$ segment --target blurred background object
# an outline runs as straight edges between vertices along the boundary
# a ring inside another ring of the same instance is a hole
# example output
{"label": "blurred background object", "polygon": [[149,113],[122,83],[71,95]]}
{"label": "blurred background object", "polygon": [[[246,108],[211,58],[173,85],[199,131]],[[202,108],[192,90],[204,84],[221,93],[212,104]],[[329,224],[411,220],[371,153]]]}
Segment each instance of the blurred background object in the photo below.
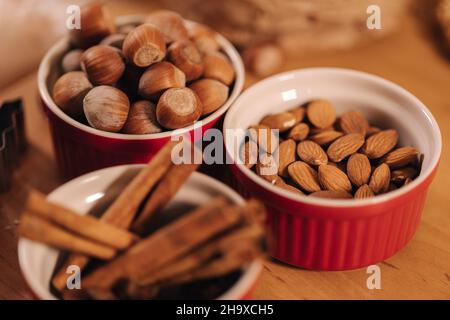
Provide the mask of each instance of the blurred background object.
{"label": "blurred background object", "polygon": [[[392,32],[401,22],[406,10],[409,0],[349,0],[345,1],[333,0],[298,1],[286,0],[230,0],[226,1],[216,0],[203,1],[199,0],[158,0],[158,3],[180,12],[185,16],[192,19],[209,25],[227,37],[238,46],[245,47],[254,42],[277,41],[286,52],[297,54],[301,52],[326,49],[347,48],[359,43],[369,41]],[[382,29],[372,33],[366,26],[366,21],[369,15],[366,11],[369,6],[374,4],[378,5],[382,13]]]}

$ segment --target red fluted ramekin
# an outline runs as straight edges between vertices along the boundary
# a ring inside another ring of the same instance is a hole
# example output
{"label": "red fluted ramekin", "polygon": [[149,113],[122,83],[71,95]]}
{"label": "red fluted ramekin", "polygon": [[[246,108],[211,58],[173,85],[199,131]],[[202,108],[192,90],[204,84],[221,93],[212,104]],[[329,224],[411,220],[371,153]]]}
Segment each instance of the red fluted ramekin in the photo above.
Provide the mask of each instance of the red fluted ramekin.
{"label": "red fluted ramekin", "polygon": [[[430,111],[413,95],[399,86],[379,77],[356,71],[332,68],[313,68],[283,73],[264,80],[247,89],[236,101],[227,113],[224,122],[224,131],[231,129],[245,129],[258,122],[263,116],[292,108],[310,100],[319,98],[328,99],[336,106],[338,113],[353,109],[362,112],[372,124],[387,128],[397,128],[400,138],[399,145],[411,145],[417,148],[424,156],[420,175],[411,183],[397,190],[368,199],[358,200],[341,200],[314,198],[300,195],[279,188],[262,179],[242,164],[231,164],[232,178],[238,189],[244,196],[253,196],[262,200],[268,208],[269,215],[268,224],[274,239],[272,254],[276,259],[299,267],[321,270],[342,270],[358,268],[373,264],[388,258],[405,246],[413,236],[420,221],[428,188],[436,172],[441,152],[442,144],[440,130]],[[233,160],[235,155],[231,141],[226,139],[227,154]]]}
{"label": "red fluted ramekin", "polygon": [[[61,73],[60,64],[62,56],[67,50],[70,44],[67,37],[54,45],[47,53],[41,62],[38,74],[38,84],[40,96],[45,110],[47,111],[56,157],[62,176],[66,178],[72,178],[81,174],[106,167],[123,164],[148,162],[156,153],[171,137],[173,130],[155,134],[132,135],[104,132],[85,125],[71,118],[61,111],[54,102],[50,93],[54,83]],[[179,133],[188,132],[194,141],[199,140],[205,131],[215,125],[241,92],[243,88],[245,73],[242,61],[238,53],[231,43],[222,36],[217,34],[217,39],[223,52],[228,56],[235,70],[236,78],[228,99],[224,105],[213,113],[193,125],[176,131]],[[117,25],[138,21],[141,16],[128,16],[117,19]],[[195,23],[188,21],[186,23],[188,28]]]}

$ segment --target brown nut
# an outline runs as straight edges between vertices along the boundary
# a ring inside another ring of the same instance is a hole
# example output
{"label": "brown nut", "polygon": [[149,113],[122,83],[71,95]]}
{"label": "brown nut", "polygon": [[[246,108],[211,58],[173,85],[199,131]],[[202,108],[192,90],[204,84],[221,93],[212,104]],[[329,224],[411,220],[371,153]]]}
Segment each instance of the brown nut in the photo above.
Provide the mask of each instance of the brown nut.
{"label": "brown nut", "polygon": [[277,129],[281,132],[284,132],[294,127],[296,123],[296,119],[294,115],[292,113],[288,112],[281,112],[281,113],[266,115],[260,122],[260,124],[265,125],[271,128],[272,129]]}
{"label": "brown nut", "polygon": [[156,110],[157,121],[164,127],[170,129],[178,129],[189,125],[195,122],[202,115],[202,107],[201,102],[197,95],[189,88],[172,88],[165,91],[159,99]]}
{"label": "brown nut", "polygon": [[86,50],[81,57],[81,64],[82,68],[87,74],[90,81],[95,85],[115,85],[125,71],[125,64],[122,57],[117,49],[106,45],[97,45]]}
{"label": "brown nut", "polygon": [[156,106],[152,103],[146,100],[142,100],[134,103],[130,106],[130,108],[127,120],[122,130],[124,133],[131,134],[146,134],[157,133],[162,131],[161,127],[157,121],[156,116]]}
{"label": "brown nut", "polygon": [[202,57],[200,53],[193,43],[188,41],[178,41],[173,43],[172,43],[168,50],[168,57],[170,61],[182,71],[183,71],[186,76],[186,81],[191,81],[200,78],[203,73],[203,64]]}
{"label": "brown nut", "polygon": [[230,86],[234,80],[235,76],[235,72],[233,67],[231,63],[226,56],[220,53],[216,52],[216,53],[206,55],[203,60],[204,66],[204,70],[203,75],[205,78],[209,78],[214,79],[220,81],[226,85]]}
{"label": "brown nut", "polygon": [[218,109],[226,102],[228,98],[229,88],[225,85],[217,80],[211,79],[200,79],[190,85],[189,88],[193,90],[198,96],[203,106],[203,110],[202,115],[210,114]]}
{"label": "brown nut", "polygon": [[146,67],[156,62],[163,60],[166,54],[166,48],[163,34],[152,24],[143,24],[130,31],[124,40],[122,49],[125,56],[131,64],[140,67]]}
{"label": "brown nut", "polygon": [[189,39],[188,31],[185,26],[183,18],[177,13],[173,11],[165,10],[158,10],[151,13],[147,18],[147,22],[152,24],[156,26],[162,33],[164,37],[166,43],[171,43],[175,41],[183,41]]}
{"label": "brown nut", "polygon": [[119,33],[115,33],[117,34],[112,34],[103,39],[100,43],[102,45],[106,45],[111,46],[117,48],[121,50],[123,45],[124,40],[126,36],[125,34]]}
{"label": "brown nut", "polygon": [[102,85],[91,89],[84,99],[83,104],[84,112],[88,122],[91,126],[97,129],[110,132],[117,132],[121,130],[127,119],[130,107],[128,98],[125,93],[118,89],[110,86],[104,86]]}
{"label": "brown nut", "polygon": [[144,73],[141,77],[139,81],[139,87],[138,91],[141,96],[147,99],[156,99],[166,90],[170,88],[180,88],[185,86],[186,79],[184,73],[179,69],[175,66],[168,62],[164,61],[155,64],[149,67]]}
{"label": "brown nut", "polygon": [[61,64],[62,68],[65,73],[73,71],[80,71],[81,69],[81,56],[83,52],[83,50],[79,49],[75,49],[66,53],[63,58],[61,62]]}
{"label": "brown nut", "polygon": [[189,35],[191,39],[195,44],[201,53],[205,55],[206,54],[214,53],[220,49],[220,46],[217,40],[217,33],[213,30],[205,25],[199,24],[194,24],[189,30]]}
{"label": "brown nut", "polygon": [[274,73],[279,70],[282,64],[283,59],[283,55],[282,51],[279,46],[273,43],[260,43],[246,48],[243,54],[243,58],[246,68],[255,75],[261,77],[267,76]]}
{"label": "brown nut", "polygon": [[80,18],[81,29],[71,29],[70,34],[71,42],[77,47],[85,49],[97,44],[104,38],[114,32],[114,26],[105,8],[101,4],[93,3],[81,7]]}
{"label": "brown nut", "polygon": [[66,114],[75,119],[80,120],[83,116],[83,99],[92,87],[92,85],[87,78],[84,72],[78,71],[72,71],[61,76],[56,82],[54,86],[52,95],[55,102]]}

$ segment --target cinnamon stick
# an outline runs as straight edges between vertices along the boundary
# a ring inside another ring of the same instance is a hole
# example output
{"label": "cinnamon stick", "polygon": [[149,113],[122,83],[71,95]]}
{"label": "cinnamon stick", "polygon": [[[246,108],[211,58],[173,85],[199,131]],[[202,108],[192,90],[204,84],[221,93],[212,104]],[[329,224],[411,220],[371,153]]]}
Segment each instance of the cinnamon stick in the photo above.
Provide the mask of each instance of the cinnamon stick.
{"label": "cinnamon stick", "polygon": [[61,229],[52,223],[29,213],[22,214],[19,230],[19,235],[28,239],[44,243],[59,249],[67,250],[106,260],[113,258],[116,254],[116,250],[110,247],[91,241],[75,236],[72,234]]}
{"label": "cinnamon stick", "polygon": [[170,262],[179,257],[221,232],[228,229],[241,221],[242,217],[239,206],[226,206],[227,201],[222,197],[218,197],[206,205],[198,208],[189,213],[145,239],[139,242],[128,250],[125,254],[93,272],[85,278],[83,284],[85,288],[94,290],[101,289],[105,290],[112,287],[121,279],[129,279],[134,280],[138,279],[161,266]]}
{"label": "cinnamon stick", "polygon": [[[141,212],[132,226],[131,230],[138,234],[143,234],[150,224],[151,218],[155,213],[164,208],[167,204],[183,185],[192,173],[197,170],[200,164],[192,163],[194,164],[179,164],[172,167],[167,174],[158,184],[156,188],[152,193]],[[194,145],[190,145],[193,153],[199,152]]]}
{"label": "cinnamon stick", "polygon": [[[169,141],[137,175],[118,197],[114,203],[109,207],[100,219],[105,222],[124,229],[128,229],[139,207],[149,192],[156,184],[172,165],[171,154],[173,147],[180,142],[175,141]],[[67,277],[66,270],[69,265],[77,265],[81,270],[88,264],[89,260],[87,256],[74,253],[70,255],[60,269],[55,275],[52,280],[52,284],[57,290],[62,291],[66,286],[66,281]]]}
{"label": "cinnamon stick", "polygon": [[171,278],[163,285],[177,285],[189,282],[210,278],[220,277],[236,270],[242,269],[246,265],[256,258],[261,255],[261,250],[253,243],[241,243],[240,246],[233,249],[228,252],[224,256],[213,261],[199,268],[194,269],[190,272],[184,273],[176,277]]}
{"label": "cinnamon stick", "polygon": [[242,243],[250,241],[259,242],[264,234],[263,228],[253,225],[251,226],[246,226],[228,234],[227,234],[197,250],[192,251],[180,259],[175,263],[170,263],[162,267],[155,272],[151,272],[136,281],[136,284],[141,285],[148,285],[166,281],[171,278],[199,267],[205,264],[217,254],[225,254],[229,250],[235,246],[238,246]]}
{"label": "cinnamon stick", "polygon": [[31,191],[26,206],[29,211],[56,224],[63,226],[64,228],[87,238],[114,248],[122,250],[130,246],[136,239],[135,235],[127,231],[106,223],[88,215],[80,215],[59,205],[52,203],[45,198],[47,197],[36,191]]}

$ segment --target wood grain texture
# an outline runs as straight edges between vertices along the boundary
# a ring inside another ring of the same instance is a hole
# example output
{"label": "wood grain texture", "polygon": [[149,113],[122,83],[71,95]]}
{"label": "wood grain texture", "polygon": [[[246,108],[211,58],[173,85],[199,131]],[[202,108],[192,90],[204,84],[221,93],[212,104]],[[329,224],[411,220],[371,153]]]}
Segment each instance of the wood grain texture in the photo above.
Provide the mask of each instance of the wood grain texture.
{"label": "wood grain texture", "polygon": [[[302,270],[273,261],[267,261],[254,295],[256,299],[450,299],[450,205],[448,201],[448,187],[450,183],[450,151],[446,143],[450,138],[450,61],[442,55],[433,39],[428,33],[427,27],[411,16],[397,33],[385,39],[350,51],[325,53],[312,56],[291,57],[286,60],[284,70],[317,66],[333,66],[356,69],[379,75],[397,83],[413,93],[429,107],[440,125],[444,142],[444,148],[438,173],[430,189],[421,224],[415,236],[407,246],[393,257],[377,265],[381,268],[381,290],[370,290],[365,286],[368,275],[365,269],[342,272],[319,272]],[[8,193],[0,196],[0,299],[26,299],[31,297],[27,292],[18,267],[16,249],[15,222],[22,207],[27,190],[32,187],[47,193],[62,183],[56,173],[47,122],[38,104],[34,73],[0,92],[0,99],[20,95],[25,97],[27,131],[31,147],[22,160],[16,173],[13,189]],[[247,84],[256,81],[249,77]]]}

